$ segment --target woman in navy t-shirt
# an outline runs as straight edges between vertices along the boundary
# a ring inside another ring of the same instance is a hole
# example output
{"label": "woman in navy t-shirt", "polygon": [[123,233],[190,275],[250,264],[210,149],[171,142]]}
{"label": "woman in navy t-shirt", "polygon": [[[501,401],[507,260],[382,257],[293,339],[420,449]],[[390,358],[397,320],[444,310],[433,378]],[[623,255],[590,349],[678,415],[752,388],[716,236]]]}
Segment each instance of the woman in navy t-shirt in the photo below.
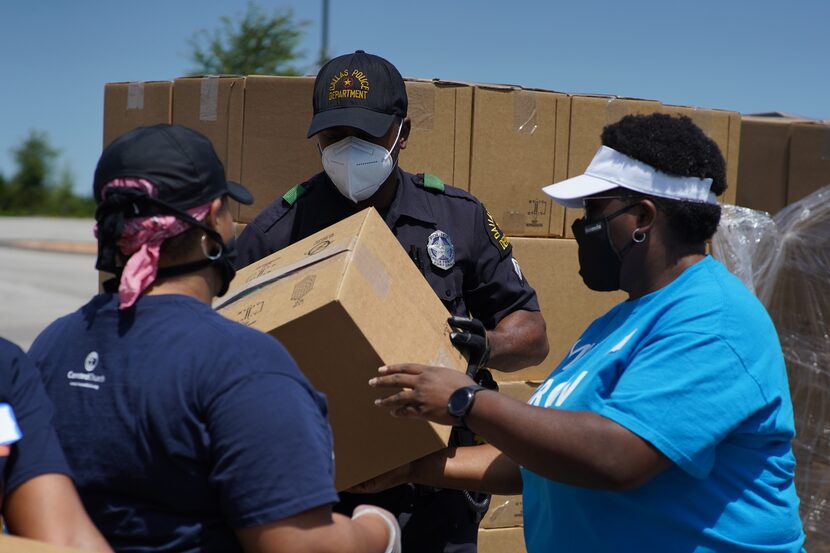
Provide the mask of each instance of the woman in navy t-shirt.
{"label": "woman in navy t-shirt", "polygon": [[209,141],[197,132],[171,124],[136,129],[114,141],[103,153],[95,174],[96,221],[99,246],[98,268],[118,275],[107,287],[114,291],[96,296],[80,310],[54,322],[38,338],[29,352],[43,375],[48,393],[60,415],[56,428],[76,477],[80,494],[93,520],[118,551],[174,552],[395,551],[399,529],[390,514],[376,508],[363,508],[353,520],[331,513],[337,497],[333,484],[332,444],[324,397],[315,391],[283,347],[274,338],[221,317],[211,309],[211,299],[224,293],[233,275],[233,228],[228,197],[247,204],[253,200],[246,188],[225,180],[224,170]]}

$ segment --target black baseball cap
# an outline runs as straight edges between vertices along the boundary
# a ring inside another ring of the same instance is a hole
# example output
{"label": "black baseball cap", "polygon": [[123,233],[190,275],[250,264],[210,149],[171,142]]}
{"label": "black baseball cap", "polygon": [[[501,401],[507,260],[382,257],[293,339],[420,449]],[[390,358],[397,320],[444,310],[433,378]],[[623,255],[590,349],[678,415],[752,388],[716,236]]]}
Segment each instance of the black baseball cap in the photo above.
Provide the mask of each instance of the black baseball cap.
{"label": "black baseball cap", "polygon": [[226,180],[224,168],[211,143],[205,136],[189,128],[178,125],[160,124],[153,126],[137,128],[122,135],[105,148],[98,162],[94,177],[94,199],[99,205],[102,201],[101,191],[106,184],[117,178],[142,178],[154,184],[157,190],[157,200],[182,210],[200,205],[225,194],[243,204],[253,204],[253,195],[239,183]]}
{"label": "black baseball cap", "polygon": [[395,66],[383,58],[359,50],[351,54],[340,56],[329,61],[320,69],[315,81],[313,99],[313,116],[307,136],[310,137],[325,129],[338,126],[345,126],[357,128],[375,137],[383,136],[388,130],[396,117],[402,118],[406,116],[408,107],[407,95],[403,79]]}

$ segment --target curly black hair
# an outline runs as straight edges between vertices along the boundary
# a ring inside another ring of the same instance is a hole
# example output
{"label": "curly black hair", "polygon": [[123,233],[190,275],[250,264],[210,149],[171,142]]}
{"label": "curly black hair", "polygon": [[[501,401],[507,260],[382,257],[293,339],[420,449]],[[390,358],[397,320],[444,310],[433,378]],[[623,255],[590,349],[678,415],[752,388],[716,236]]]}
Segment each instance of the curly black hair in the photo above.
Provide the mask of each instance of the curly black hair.
{"label": "curly black hair", "polygon": [[[711,191],[719,196],[726,190],[725,161],[717,144],[686,116],[675,117],[665,114],[656,113],[648,115],[628,115],[603,129],[602,144],[668,174],[712,179]],[[719,223],[721,211],[718,205],[677,200],[649,196],[666,215],[672,232],[676,239],[687,244],[701,244],[712,237]]]}

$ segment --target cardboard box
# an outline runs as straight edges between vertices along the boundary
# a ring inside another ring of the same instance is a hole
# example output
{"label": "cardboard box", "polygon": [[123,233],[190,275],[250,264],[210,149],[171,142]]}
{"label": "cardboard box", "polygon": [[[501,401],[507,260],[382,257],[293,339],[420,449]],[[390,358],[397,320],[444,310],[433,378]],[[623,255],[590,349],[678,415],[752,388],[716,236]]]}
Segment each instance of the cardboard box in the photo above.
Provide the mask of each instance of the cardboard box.
{"label": "cardboard box", "polygon": [[505,233],[516,236],[561,236],[564,210],[541,191],[541,187],[566,177],[569,99],[566,94],[496,85],[476,85],[474,92],[470,192],[483,202]]}
{"label": "cardboard box", "polygon": [[774,214],[787,205],[803,198],[822,187],[830,184],[830,125],[821,122],[780,113],[769,113],[744,116],[741,146],[741,159],[739,173],[738,204],[744,206]]}
{"label": "cardboard box", "polygon": [[628,297],[621,291],[606,293],[592,291],[586,287],[578,272],[577,241],[565,239],[547,239],[511,237],[514,256],[519,262],[524,275],[537,292],[542,314],[546,320],[550,352],[545,361],[539,365],[511,373],[492,371],[495,378],[502,381],[526,380],[537,381],[545,380],[570,350],[573,344],[593,320],[607,312],[612,307]]}
{"label": "cardboard box", "polygon": [[797,120],[789,117],[769,116],[743,116],[742,121],[738,178],[737,205],[774,214],[787,205],[787,185],[789,177],[790,143],[792,132],[792,123]]}
{"label": "cardboard box", "polygon": [[509,496],[495,495],[491,496],[491,504],[480,524],[480,528],[484,529],[507,528],[523,527],[523,513],[522,494]]}
{"label": "cardboard box", "polygon": [[[209,138],[217,154],[224,166],[227,178],[237,182],[241,182],[243,112],[245,88],[245,78],[236,76],[204,76],[177,78],[174,83],[172,122],[194,129]],[[239,204],[231,200],[231,208],[235,218],[238,218]]]}
{"label": "cardboard box", "polygon": [[478,553],[526,553],[526,549],[524,538],[523,528],[502,528],[498,529],[480,529],[478,533]]}
{"label": "cardboard box", "polygon": [[315,387],[327,395],[335,448],[337,489],[342,490],[445,446],[451,428],[413,419],[395,418],[373,404],[374,399],[388,395],[389,391],[370,388],[367,383],[381,365],[405,362],[437,364],[465,371],[467,362],[450,343],[446,309],[375,210],[370,208],[240,270],[219,306],[220,314],[277,337],[287,348]]}
{"label": "cardboard box", "polygon": [[320,153],[315,140],[308,140],[306,136],[312,115],[312,100],[314,77],[248,76],[245,83],[245,99],[242,136],[242,165],[240,181],[253,193],[255,201],[252,205],[240,205],[237,222],[248,223],[266,207],[297,184],[305,181],[321,170]]}
{"label": "cardboard box", "polygon": [[108,146],[115,138],[137,127],[171,123],[172,95],[173,81],[135,81],[130,82],[106,83],[104,93],[104,114],[103,147]]}
{"label": "cardboard box", "polygon": [[0,534],[0,553],[82,553],[82,550],[78,549],[52,545],[37,541],[4,534]]}
{"label": "cardboard box", "polygon": [[787,204],[793,203],[826,186],[830,185],[830,125],[818,123],[795,123],[792,127],[787,195]]}
{"label": "cardboard box", "polygon": [[408,101],[408,115],[411,120],[411,131],[406,148],[400,151],[399,166],[410,173],[431,173],[441,178],[444,182],[469,191],[470,152],[473,88],[464,83],[436,80],[405,79]]}

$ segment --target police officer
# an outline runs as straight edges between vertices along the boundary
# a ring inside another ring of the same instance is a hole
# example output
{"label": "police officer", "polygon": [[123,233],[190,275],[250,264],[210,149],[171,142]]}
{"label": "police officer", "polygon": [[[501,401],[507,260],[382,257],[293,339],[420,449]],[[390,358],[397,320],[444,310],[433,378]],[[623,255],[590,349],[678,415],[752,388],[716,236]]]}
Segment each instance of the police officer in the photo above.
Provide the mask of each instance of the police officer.
{"label": "police officer", "polygon": [[[375,207],[452,315],[479,319],[486,329],[489,352],[488,367],[510,372],[541,362],[549,352],[544,323],[534,289],[526,281],[512,253],[511,245],[485,207],[472,194],[445,184],[433,174],[411,174],[397,167],[399,153],[407,144],[412,122],[407,116],[408,100],[403,80],[397,69],[384,58],[358,51],[330,60],[319,72],[314,85],[313,114],[307,137],[316,136],[324,170],[298,185],[261,212],[242,232],[238,241],[238,266],[245,266],[370,206]],[[403,550],[424,552],[439,551],[476,551],[477,518],[460,492],[403,486],[375,496],[369,501],[397,513],[403,529]],[[365,495],[354,501],[343,493],[341,509],[366,501]]]}

